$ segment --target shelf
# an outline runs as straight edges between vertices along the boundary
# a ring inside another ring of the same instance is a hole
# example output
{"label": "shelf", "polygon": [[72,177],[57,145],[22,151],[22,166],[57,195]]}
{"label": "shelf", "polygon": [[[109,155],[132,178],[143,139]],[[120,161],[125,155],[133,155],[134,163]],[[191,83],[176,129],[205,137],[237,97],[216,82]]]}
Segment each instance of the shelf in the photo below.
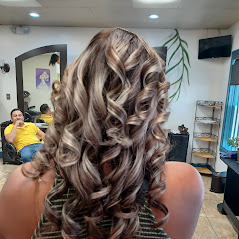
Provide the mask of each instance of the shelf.
{"label": "shelf", "polygon": [[209,137],[195,137],[195,139],[196,139],[209,142],[216,142],[218,141],[213,138]]}
{"label": "shelf", "polygon": [[[206,159],[206,165],[209,167],[205,168],[198,165],[199,168],[197,168],[200,173],[207,174],[211,174],[214,170],[218,153],[217,152],[218,148],[216,147],[218,143],[219,139],[219,133],[221,122],[221,117],[223,102],[219,101],[198,100],[196,103],[196,107],[194,124],[192,145],[191,158],[190,163],[194,162],[202,163],[201,161]],[[194,142],[196,143],[196,147],[194,146]],[[197,142],[200,140],[202,142]]]}
{"label": "shelf", "polygon": [[195,122],[200,123],[207,124],[220,125],[220,119],[215,118],[211,117],[196,117],[195,120]]}
{"label": "shelf", "polygon": [[205,158],[214,158],[216,157],[212,155],[212,154],[204,152],[193,152],[193,156],[194,155]]}
{"label": "shelf", "polygon": [[217,101],[207,101],[199,100],[198,102],[197,100],[197,105],[200,106],[210,107],[215,108],[221,108],[223,104],[223,102]]}
{"label": "shelf", "polygon": [[206,124],[212,124],[219,125],[219,122],[206,120],[198,120],[195,122]]}
{"label": "shelf", "polygon": [[198,171],[199,173],[211,175],[212,173],[208,168],[202,167],[195,167]]}
{"label": "shelf", "polygon": [[206,107],[212,107],[216,108],[223,107],[219,105],[211,105]]}
{"label": "shelf", "polygon": [[223,106],[217,105],[198,105],[201,106],[214,108],[221,108]]}

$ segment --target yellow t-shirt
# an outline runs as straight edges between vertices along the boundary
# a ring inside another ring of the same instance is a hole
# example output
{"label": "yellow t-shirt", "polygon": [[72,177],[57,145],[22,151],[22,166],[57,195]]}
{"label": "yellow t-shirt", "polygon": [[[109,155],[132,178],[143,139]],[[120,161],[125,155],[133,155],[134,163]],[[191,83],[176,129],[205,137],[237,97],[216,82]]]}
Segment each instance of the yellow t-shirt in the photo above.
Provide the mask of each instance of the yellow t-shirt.
{"label": "yellow t-shirt", "polygon": [[52,123],[53,119],[54,118],[50,115],[45,114],[41,114],[41,117],[39,117],[45,121],[45,122],[49,124]]}
{"label": "yellow t-shirt", "polygon": [[[17,150],[17,151],[21,150],[24,146],[36,143],[41,143],[36,134],[40,130],[36,125],[32,123],[28,123],[24,122],[24,128],[18,127],[17,128],[17,132],[16,137],[13,143]],[[9,127],[8,125],[4,131],[4,135],[6,135],[11,132],[14,126],[14,124],[10,124]]]}

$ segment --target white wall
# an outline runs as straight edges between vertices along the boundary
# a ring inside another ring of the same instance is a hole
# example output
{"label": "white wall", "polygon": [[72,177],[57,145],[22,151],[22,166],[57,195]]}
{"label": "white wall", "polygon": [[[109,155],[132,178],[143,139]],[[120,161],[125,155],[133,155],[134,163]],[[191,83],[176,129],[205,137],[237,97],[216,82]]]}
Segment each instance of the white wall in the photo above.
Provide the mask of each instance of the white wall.
{"label": "white wall", "polygon": [[238,22],[235,24],[229,29],[231,33],[233,36],[233,40],[232,51],[238,50],[239,48],[239,22]]}
{"label": "white wall", "polygon": [[[198,60],[198,39],[203,38],[218,36],[218,30],[179,30],[181,37],[188,42],[189,47],[188,50],[191,63],[191,68],[189,69],[190,79],[190,86],[188,86],[185,79],[182,85],[181,95],[178,101],[172,102],[170,106],[171,114],[167,127],[176,131],[179,125],[183,124],[189,128],[190,138],[187,161],[189,161],[191,156],[191,147],[193,131],[196,100],[216,100],[225,102],[227,83],[228,82],[229,68],[228,58]],[[16,35],[12,33],[9,26],[0,26],[0,62],[3,61],[9,64],[11,68],[10,72],[4,75],[0,72],[0,122],[4,121],[9,119],[9,113],[11,109],[17,106],[15,68],[15,57],[35,48],[47,45],[56,44],[67,44],[68,56],[68,64],[81,53],[89,41],[100,29],[92,28],[36,27],[31,27],[29,35]],[[174,34],[174,29],[130,29],[140,35],[153,47],[160,46]],[[168,76],[169,81],[173,82],[177,76],[175,73]],[[215,170],[221,171],[225,169],[224,165],[220,165]],[[6,100],[6,93],[11,93],[11,100]],[[225,35],[229,33],[228,31],[221,31],[220,34]],[[169,91],[173,92],[174,88]]]}

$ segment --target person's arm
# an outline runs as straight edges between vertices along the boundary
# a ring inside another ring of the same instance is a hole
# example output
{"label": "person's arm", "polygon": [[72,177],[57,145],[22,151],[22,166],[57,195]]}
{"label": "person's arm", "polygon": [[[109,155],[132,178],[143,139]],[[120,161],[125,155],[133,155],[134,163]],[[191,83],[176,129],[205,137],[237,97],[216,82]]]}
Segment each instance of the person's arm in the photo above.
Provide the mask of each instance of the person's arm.
{"label": "person's arm", "polygon": [[13,127],[11,132],[6,134],[5,137],[7,142],[9,143],[13,143],[15,140],[17,133],[17,127],[19,127],[19,124],[23,121],[19,121],[18,119]]}
{"label": "person's arm", "polygon": [[38,136],[44,141],[45,141],[45,133],[43,131],[39,130],[37,133]]}
{"label": "person's arm", "polygon": [[[191,239],[194,233],[198,220],[203,201],[204,195],[204,189],[202,180],[201,176],[195,168],[189,164],[177,162],[167,162],[165,169],[166,181],[166,185],[167,191],[161,196],[160,201],[166,205],[169,211],[169,217],[168,222],[161,226],[171,239]],[[153,208],[152,209],[156,219],[160,219],[164,216],[162,212],[157,209]]]}
{"label": "person's arm", "polygon": [[23,238],[27,239],[31,237],[37,225],[41,215],[43,208],[45,197],[51,188],[53,184],[55,176],[55,172],[54,169],[49,170],[41,176],[41,181],[24,176],[21,170],[23,166],[28,170],[33,172],[34,170],[30,163],[25,163],[13,171],[8,178],[0,193],[0,239],[14,239],[18,238],[23,239]]}

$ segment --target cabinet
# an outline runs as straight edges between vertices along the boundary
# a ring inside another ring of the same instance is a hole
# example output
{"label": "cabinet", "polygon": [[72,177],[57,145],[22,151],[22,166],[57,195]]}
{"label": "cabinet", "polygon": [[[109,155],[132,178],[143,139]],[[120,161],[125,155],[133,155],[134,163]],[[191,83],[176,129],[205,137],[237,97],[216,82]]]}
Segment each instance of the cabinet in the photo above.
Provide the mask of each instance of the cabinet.
{"label": "cabinet", "polygon": [[[235,159],[225,158],[221,158],[224,163],[228,165],[227,174],[224,195],[224,199],[222,204],[218,204],[218,208],[223,214],[227,214],[227,215],[230,220],[234,225],[238,233],[239,233],[239,209],[238,205],[239,199],[239,189],[238,185],[239,177],[239,165]],[[239,235],[238,238],[239,239]]]}
{"label": "cabinet", "polygon": [[173,161],[186,162],[187,152],[188,148],[189,134],[181,134],[169,133],[169,137],[171,148],[170,152],[169,152],[167,160],[169,161]]}
{"label": "cabinet", "polygon": [[218,142],[219,138],[218,138],[221,122],[221,117],[223,102],[217,101],[208,101],[198,100],[196,103],[195,117],[194,124],[192,144],[191,163],[196,167],[202,168],[202,172],[207,174],[211,174],[211,173],[215,168],[216,156],[217,158]]}

